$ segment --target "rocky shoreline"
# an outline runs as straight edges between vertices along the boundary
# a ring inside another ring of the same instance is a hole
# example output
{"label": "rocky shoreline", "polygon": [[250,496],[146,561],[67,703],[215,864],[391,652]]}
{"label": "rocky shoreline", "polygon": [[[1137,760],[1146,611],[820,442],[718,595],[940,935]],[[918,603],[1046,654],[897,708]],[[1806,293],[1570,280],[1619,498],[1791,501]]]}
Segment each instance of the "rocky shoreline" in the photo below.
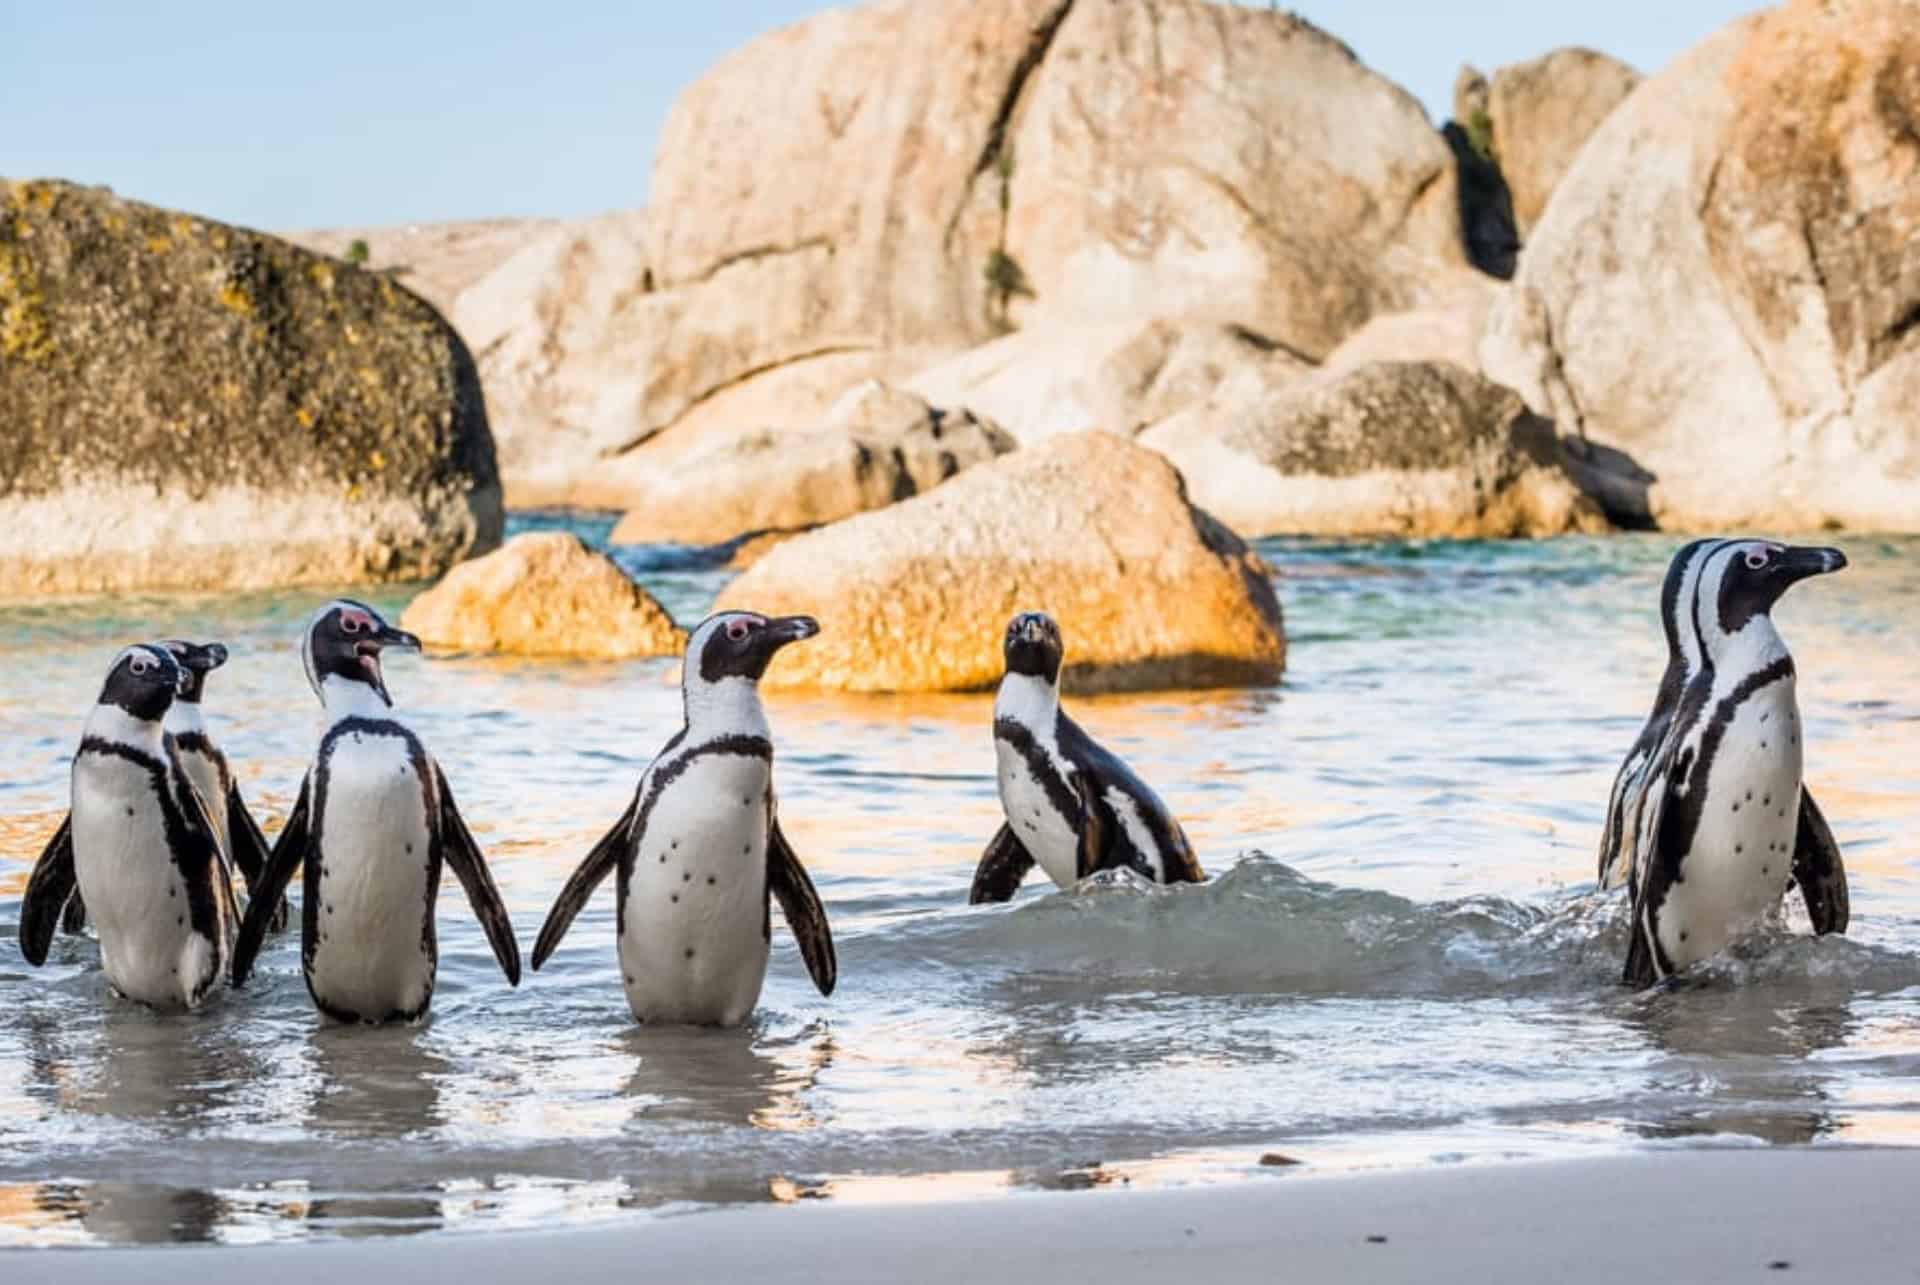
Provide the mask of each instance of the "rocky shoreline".
{"label": "rocky shoreline", "polygon": [[1202,519],[1241,533],[1503,538],[1654,524],[1664,529],[1920,529],[1920,74],[1911,0],[1795,1],[1732,25],[1649,77],[1586,49],[1462,77],[1444,129],[1333,36],[1290,14],[1192,0],[884,0],[815,17],[756,39],[706,72],[677,101],[653,166],[651,207],[575,221],[528,220],[266,236],[52,181],[0,185],[0,420],[9,435],[0,513],[31,535],[0,556],[0,595],[426,578],[497,543],[503,502],[621,508],[620,540],[710,544],[798,536],[745,585],[765,594],[816,578],[827,535],[975,476],[1011,477],[1013,457],[1091,432],[1171,459]]}

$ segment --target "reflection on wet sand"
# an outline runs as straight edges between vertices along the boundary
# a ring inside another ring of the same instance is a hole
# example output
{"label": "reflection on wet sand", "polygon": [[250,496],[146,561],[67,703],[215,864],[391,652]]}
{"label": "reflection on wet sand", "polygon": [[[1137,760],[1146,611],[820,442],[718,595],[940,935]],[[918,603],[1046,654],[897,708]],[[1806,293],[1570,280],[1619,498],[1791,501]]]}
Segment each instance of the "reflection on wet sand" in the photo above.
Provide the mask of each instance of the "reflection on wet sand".
{"label": "reflection on wet sand", "polygon": [[676,1027],[636,1027],[622,1034],[617,1043],[634,1061],[624,1092],[634,1109],[632,1124],[636,1128],[666,1121],[740,1126],[766,1130],[805,1131],[818,1124],[807,1105],[806,1096],[834,1060],[832,1035],[822,1026],[812,1026],[785,1040],[762,1042],[751,1027],[735,1030]]}
{"label": "reflection on wet sand", "polygon": [[1859,1024],[1846,1003],[1780,1005],[1779,996],[1704,985],[1676,987],[1633,1004],[1626,1011],[1627,1025],[1666,1056],[1648,1071],[1653,1082],[1664,1090],[1685,1092],[1684,1105],[1670,1105],[1657,1116],[1633,1121],[1630,1126],[1640,1136],[1661,1140],[1734,1134],[1777,1144],[1806,1144],[1837,1132],[1842,1120],[1832,1100],[1832,1071],[1822,1068],[1812,1055],[1845,1045]]}
{"label": "reflection on wet sand", "polygon": [[366,1028],[318,1024],[308,1034],[307,1047],[315,1082],[306,1100],[306,1124],[316,1132],[334,1137],[379,1139],[428,1132],[444,1122],[440,1085],[451,1074],[447,1060],[424,1046],[424,1029],[402,1026]]}

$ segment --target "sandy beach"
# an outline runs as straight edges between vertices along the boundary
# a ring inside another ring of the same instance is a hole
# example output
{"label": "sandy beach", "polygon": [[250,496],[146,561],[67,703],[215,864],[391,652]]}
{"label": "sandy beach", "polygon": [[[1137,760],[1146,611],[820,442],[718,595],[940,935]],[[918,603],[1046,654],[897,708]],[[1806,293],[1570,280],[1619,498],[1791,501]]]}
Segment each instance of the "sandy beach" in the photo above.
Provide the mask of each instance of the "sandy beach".
{"label": "sandy beach", "polygon": [[655,1216],[581,1231],[325,1243],[290,1249],[206,1248],[18,1252],[0,1257],[0,1274],[17,1285],[45,1281],[71,1285],[175,1279],[218,1285],[272,1278],[277,1285],[361,1279],[493,1281],[630,1279],[876,1282],[1103,1282],[1338,1280],[1448,1282],[1665,1280],[1693,1285],[1766,1279],[1879,1282],[1920,1279],[1920,1229],[1911,1217],[1920,1150],[1650,1150],[1607,1157],[1319,1177],[1304,1171],[1231,1187],[1037,1194],[963,1202],[859,1205],[824,1202]]}

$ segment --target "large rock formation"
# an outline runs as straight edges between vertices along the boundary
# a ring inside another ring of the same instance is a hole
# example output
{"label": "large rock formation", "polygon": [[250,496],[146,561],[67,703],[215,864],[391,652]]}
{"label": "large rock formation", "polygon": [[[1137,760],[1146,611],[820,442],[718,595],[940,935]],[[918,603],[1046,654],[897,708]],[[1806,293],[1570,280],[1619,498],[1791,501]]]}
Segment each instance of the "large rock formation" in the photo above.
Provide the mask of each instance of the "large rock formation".
{"label": "large rock formation", "polygon": [[[712,431],[813,420],[846,389],[870,377],[895,382],[1019,327],[1072,331],[1094,322],[1123,336],[1156,320],[1241,329],[1315,359],[1376,313],[1420,306],[1469,273],[1461,249],[1450,158],[1414,99],[1361,65],[1341,43],[1287,14],[1190,0],[887,0],[828,12],[760,38],[718,63],[679,98],[661,136],[648,210],[551,229],[460,295],[450,314],[480,357],[512,499],[626,505],[641,498],[605,480],[604,459]],[[1070,419],[1032,405],[1006,427],[1025,436],[1027,418]],[[909,384],[938,404],[983,405]]]}
{"label": "large rock formation", "polygon": [[666,610],[607,557],[590,549],[577,536],[562,532],[536,532],[518,535],[498,550],[455,567],[444,579],[408,604],[400,623],[431,647],[462,651],[602,659],[617,659],[680,655],[687,639]]}
{"label": "large rock formation", "polygon": [[273,238],[59,182],[0,181],[0,522],[17,535],[0,554],[0,594],[72,593],[138,588],[234,588],[425,577],[498,540],[502,519],[493,448],[473,362],[464,344],[432,309],[389,278],[320,257]]}
{"label": "large rock formation", "polygon": [[1499,68],[1490,79],[1486,101],[1491,150],[1511,195],[1512,211],[1522,242],[1538,222],[1553,191],[1589,137],[1641,80],[1635,69],[1604,54],[1581,48],[1563,48],[1533,60]]}
{"label": "large rock formation", "polygon": [[1671,527],[1806,529],[1830,525],[1920,530],[1920,264],[1920,10],[1913,0],[1797,0],[1720,32],[1635,91],[1599,128],[1553,195],[1509,294],[1493,311],[1481,351],[1484,368],[1568,430],[1628,453],[1656,477],[1648,497],[1654,518]]}
{"label": "large rock formation", "polygon": [[826,415],[826,426],[807,431],[762,430],[727,436],[678,458],[650,454],[640,462],[647,472],[622,476],[622,486],[635,497],[633,506],[612,533],[614,543],[671,542],[700,545],[720,544],[750,534],[793,533],[885,506],[934,488],[965,469],[1012,450],[1016,443],[1003,430],[966,410],[946,411],[876,381],[854,388]]}
{"label": "large rock formation", "polygon": [[1517,395],[1459,367],[1438,363],[1381,363],[1311,381],[1291,391],[1188,411],[1143,434],[1142,443],[1165,452],[1183,472],[1197,504],[1249,535],[1294,534],[1499,538],[1606,529],[1601,511],[1568,476],[1553,426],[1529,413]]}
{"label": "large rock formation", "polygon": [[1114,435],[1065,435],[975,468],[929,494],[798,537],[774,549],[724,591],[716,608],[813,614],[824,626],[821,636],[784,657],[767,675],[768,684],[864,691],[968,690],[990,687],[1002,674],[1001,642],[1008,619],[1019,610],[1044,609],[1059,619],[1067,642],[1068,686],[1082,690],[1254,684],[1277,680],[1285,657],[1281,612],[1265,566],[1234,533],[1188,503],[1180,477],[1163,458]]}

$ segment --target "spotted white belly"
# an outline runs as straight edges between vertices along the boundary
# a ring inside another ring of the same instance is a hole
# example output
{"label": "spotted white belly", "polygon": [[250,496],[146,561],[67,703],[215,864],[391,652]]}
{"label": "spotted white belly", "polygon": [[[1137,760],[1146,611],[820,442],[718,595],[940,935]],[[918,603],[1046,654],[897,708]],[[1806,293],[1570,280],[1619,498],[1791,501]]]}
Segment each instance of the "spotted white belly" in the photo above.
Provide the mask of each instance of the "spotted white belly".
{"label": "spotted white belly", "polygon": [[1006,819],[1016,836],[1043,871],[1061,888],[1072,888],[1078,881],[1078,859],[1079,839],[1076,829],[1062,816],[1020,752],[996,736],[998,790]]}
{"label": "spotted white belly", "polygon": [[1739,706],[1727,728],[1705,785],[1709,793],[1692,846],[1682,866],[1684,878],[1670,887],[1658,917],[1661,944],[1677,971],[1724,948],[1729,942],[1760,923],[1778,905],[1790,881],[1798,819],[1803,753],[1793,677],[1788,676],[1753,694]]}
{"label": "spotted white belly", "polygon": [[318,884],[313,913],[315,934],[307,976],[310,993],[327,1007],[371,1022],[424,1009],[434,983],[434,961],[426,938],[431,830],[425,795],[403,738],[390,734],[357,731],[340,737],[329,760],[324,802],[317,836]]}
{"label": "spotted white belly", "polygon": [[168,849],[163,815],[147,769],[119,758],[85,753],[76,759],[73,774],[72,836],[77,884],[99,935],[103,971],[114,988],[126,997],[170,1011],[194,1007],[210,991],[224,960],[224,945],[193,931],[187,886]]}
{"label": "spotted white belly", "polygon": [[768,964],[766,855],[769,764],[758,756],[707,754],[696,757],[656,798],[640,837],[621,910],[618,947],[625,991],[635,1018],[643,1022],[732,1026],[744,1021],[757,1002]]}

